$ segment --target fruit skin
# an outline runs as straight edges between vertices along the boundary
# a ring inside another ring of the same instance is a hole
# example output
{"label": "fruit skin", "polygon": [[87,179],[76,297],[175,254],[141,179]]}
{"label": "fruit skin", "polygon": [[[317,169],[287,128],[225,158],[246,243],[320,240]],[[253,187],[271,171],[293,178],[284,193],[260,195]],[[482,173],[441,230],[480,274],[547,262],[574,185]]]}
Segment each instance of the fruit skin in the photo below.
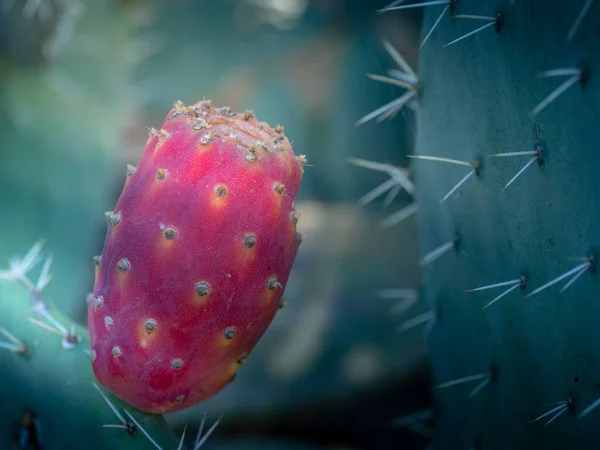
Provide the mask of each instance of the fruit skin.
{"label": "fruit skin", "polygon": [[97,265],[93,298],[88,307],[88,318],[94,373],[103,387],[137,408],[150,413],[166,413],[184,409],[217,393],[231,381],[276,314],[301,238],[295,227],[299,216],[294,209],[294,199],[301,181],[305,156],[295,154],[280,125],[274,128],[257,120],[251,112],[236,114],[228,108],[213,108],[208,100],[186,107],[179,101],[166,117],[161,130],[150,129],[150,136],[139,164],[128,168],[125,186],[113,212],[106,214],[109,226],[102,254]]}

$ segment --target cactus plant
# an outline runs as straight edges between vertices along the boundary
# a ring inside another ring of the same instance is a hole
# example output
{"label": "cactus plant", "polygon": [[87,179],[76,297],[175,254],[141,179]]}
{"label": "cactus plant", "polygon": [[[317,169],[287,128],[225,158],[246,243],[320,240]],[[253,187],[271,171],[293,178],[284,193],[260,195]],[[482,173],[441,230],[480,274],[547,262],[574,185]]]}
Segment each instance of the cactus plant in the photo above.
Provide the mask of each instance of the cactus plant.
{"label": "cactus plant", "polygon": [[595,246],[600,245],[597,168],[600,163],[598,125],[600,46],[598,6],[590,1],[508,1],[450,0],[443,2],[395,2],[385,13],[400,14],[402,8],[424,7],[423,40],[418,69],[417,136],[411,169],[418,206],[422,274],[420,294],[421,323],[427,322],[429,355],[435,384],[436,412],[435,449],[458,449],[593,448],[600,443],[597,433],[600,366],[596,357],[600,340],[596,319],[600,311]]}

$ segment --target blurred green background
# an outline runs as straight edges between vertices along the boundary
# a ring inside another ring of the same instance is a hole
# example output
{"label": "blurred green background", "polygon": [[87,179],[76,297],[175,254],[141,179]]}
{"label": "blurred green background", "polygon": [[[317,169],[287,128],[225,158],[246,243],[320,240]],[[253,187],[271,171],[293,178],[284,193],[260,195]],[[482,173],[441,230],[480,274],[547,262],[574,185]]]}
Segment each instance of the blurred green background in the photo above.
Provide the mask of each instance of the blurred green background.
{"label": "blurred green background", "polygon": [[[306,235],[284,295],[290,306],[280,313],[233,384],[208,401],[166,418],[178,434],[186,423],[197,424],[205,411],[211,418],[226,415],[207,448],[390,448],[390,443],[402,442],[405,448],[423,448],[425,438],[393,425],[396,418],[429,406],[425,342],[419,328],[401,335],[395,331],[401,318],[393,314],[394,299],[377,298],[380,290],[390,288],[414,288],[418,286],[416,223],[413,217],[387,230],[378,229],[378,221],[411,202],[404,192],[385,208],[380,200],[361,209],[356,200],[389,177],[347,164],[348,156],[404,166],[415,135],[411,115],[400,113],[392,120],[355,127],[356,119],[399,96],[402,89],[368,80],[366,72],[383,74],[393,64],[380,42],[385,37],[415,66],[421,13],[376,15],[386,1],[320,0],[126,1],[0,0],[0,266],[14,254],[24,254],[36,240],[45,238],[45,252],[54,254],[53,279],[44,294],[64,313],[86,324],[86,295],[93,288],[92,256],[101,252],[106,230],[104,211],[111,210],[121,192],[127,163],[135,164],[143,151],[148,127],[158,127],[176,99],[191,104],[206,97],[237,110],[253,109],[261,120],[283,124],[297,154],[306,154],[309,162],[295,206],[302,215],[298,229]],[[0,408],[0,421],[7,425],[17,420],[21,405],[10,403]],[[3,383],[0,371],[0,390],[17,394],[28,387]],[[0,368],[10,360],[0,359]]]}

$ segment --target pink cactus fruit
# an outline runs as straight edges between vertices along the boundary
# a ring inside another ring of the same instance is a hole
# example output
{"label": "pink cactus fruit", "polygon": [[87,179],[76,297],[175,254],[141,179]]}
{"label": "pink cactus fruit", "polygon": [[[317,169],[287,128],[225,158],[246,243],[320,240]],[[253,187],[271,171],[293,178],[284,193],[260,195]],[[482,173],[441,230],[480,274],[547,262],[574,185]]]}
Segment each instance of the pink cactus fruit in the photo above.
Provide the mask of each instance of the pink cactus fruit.
{"label": "pink cactus fruit", "polygon": [[186,408],[216,394],[231,381],[275,316],[301,240],[295,228],[299,215],[294,209],[294,199],[300,184],[306,157],[296,156],[280,125],[274,128],[257,120],[251,112],[235,113],[228,107],[214,108],[208,100],[188,107],[178,102],[167,116],[160,130],[152,130],[139,164],[128,168],[124,188],[113,212],[107,213],[108,229],[102,255],[96,258],[96,280],[88,311],[93,370],[100,383],[119,398],[141,410],[152,413],[167,413]]}

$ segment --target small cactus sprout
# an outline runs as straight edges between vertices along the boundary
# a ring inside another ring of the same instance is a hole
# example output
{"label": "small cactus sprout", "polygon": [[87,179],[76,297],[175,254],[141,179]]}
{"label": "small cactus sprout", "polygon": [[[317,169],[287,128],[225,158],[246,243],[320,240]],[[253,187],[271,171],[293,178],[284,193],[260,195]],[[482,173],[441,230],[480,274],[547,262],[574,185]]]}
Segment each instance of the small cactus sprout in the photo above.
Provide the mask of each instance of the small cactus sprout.
{"label": "small cactus sprout", "polygon": [[[93,298],[104,298],[100,310],[91,301],[88,310],[90,347],[97,352],[92,367],[100,385],[131,406],[147,413],[158,414],[178,411],[211,397],[231,382],[239,355],[249,354],[275,317],[298,249],[296,228],[300,213],[294,210],[294,200],[300,185],[305,157],[297,158],[282,127],[275,129],[265,122],[259,122],[252,112],[236,113],[229,107],[215,108],[207,100],[188,107],[178,104],[167,114],[160,131],[152,130],[133,177],[129,177],[113,211],[123,211],[131,218],[108,230],[102,252],[106,266],[97,266]],[[107,328],[104,317],[111,317],[115,322]]]}

